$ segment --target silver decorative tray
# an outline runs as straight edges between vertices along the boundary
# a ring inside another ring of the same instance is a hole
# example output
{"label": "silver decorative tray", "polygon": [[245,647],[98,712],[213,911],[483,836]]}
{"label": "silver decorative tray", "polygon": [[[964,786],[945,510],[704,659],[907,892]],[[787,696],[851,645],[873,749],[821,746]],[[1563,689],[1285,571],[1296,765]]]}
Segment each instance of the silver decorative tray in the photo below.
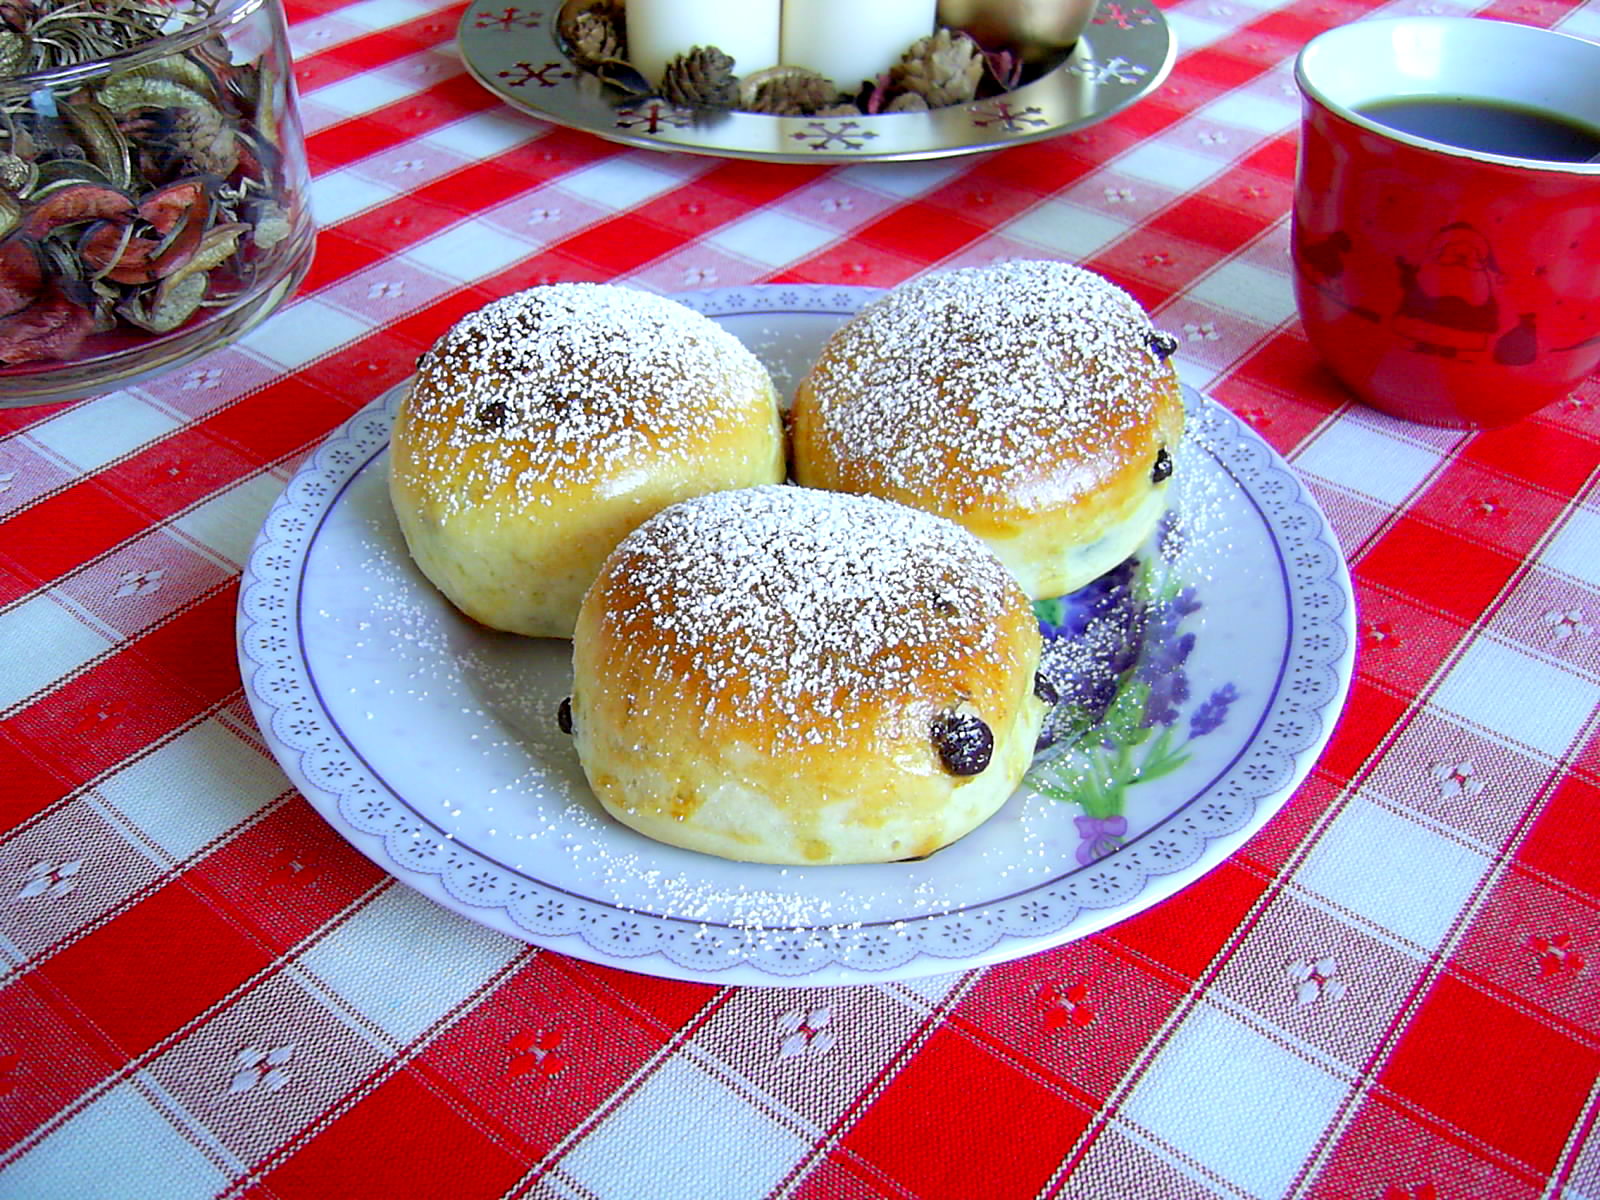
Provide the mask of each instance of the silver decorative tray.
{"label": "silver decorative tray", "polygon": [[970,154],[1060,135],[1101,121],[1153,91],[1167,77],[1176,56],[1176,44],[1160,11],[1151,0],[1104,0],[1083,36],[1061,63],[1037,79],[1000,96],[927,112],[839,118],[780,117],[738,112],[707,115],[654,98],[631,96],[580,69],[565,53],[556,32],[560,0],[537,0],[524,6],[474,2],[464,11],[457,32],[458,49],[472,77],[509,105],[532,116],[636,147],[770,162],[819,163],[922,160]]}

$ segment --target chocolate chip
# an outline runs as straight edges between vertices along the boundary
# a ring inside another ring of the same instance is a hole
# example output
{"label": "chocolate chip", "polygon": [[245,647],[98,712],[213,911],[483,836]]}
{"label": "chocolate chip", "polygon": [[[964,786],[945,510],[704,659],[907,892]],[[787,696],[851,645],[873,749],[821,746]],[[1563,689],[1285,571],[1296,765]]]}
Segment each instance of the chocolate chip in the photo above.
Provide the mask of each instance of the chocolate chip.
{"label": "chocolate chip", "polygon": [[571,696],[563,698],[560,703],[557,714],[558,726],[563,734],[572,735],[574,730]]}
{"label": "chocolate chip", "polygon": [[503,427],[508,416],[508,408],[504,402],[497,400],[482,405],[477,411],[476,416],[479,423],[486,428],[497,430]]}
{"label": "chocolate chip", "polygon": [[1179,339],[1174,335],[1165,331],[1153,330],[1146,335],[1146,344],[1157,357],[1163,360],[1170,358],[1175,353],[1179,346]]}
{"label": "chocolate chip", "polygon": [[994,738],[989,726],[978,717],[947,712],[934,719],[931,728],[931,737],[944,768],[953,775],[968,776],[979,774],[989,765],[994,747]]}
{"label": "chocolate chip", "polygon": [[1151,474],[1152,484],[1159,484],[1170,478],[1175,470],[1172,458],[1166,449],[1162,447],[1158,451],[1157,457]]}
{"label": "chocolate chip", "polygon": [[1036,673],[1033,686],[1034,695],[1046,704],[1052,706],[1059,702],[1060,697],[1058,689],[1048,678],[1041,673]]}

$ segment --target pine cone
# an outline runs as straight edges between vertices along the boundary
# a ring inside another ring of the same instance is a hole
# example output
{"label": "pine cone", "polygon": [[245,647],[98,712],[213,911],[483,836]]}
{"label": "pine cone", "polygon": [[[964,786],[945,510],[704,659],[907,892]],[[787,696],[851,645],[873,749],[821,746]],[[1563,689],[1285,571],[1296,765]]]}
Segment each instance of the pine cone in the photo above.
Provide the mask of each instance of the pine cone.
{"label": "pine cone", "polygon": [[891,71],[891,88],[920,95],[932,109],[965,103],[973,99],[984,72],[984,60],[975,42],[964,34],[943,27],[934,34],[919,40],[910,47]]}
{"label": "pine cone", "polygon": [[738,98],[737,80],[733,72],[734,60],[715,47],[697,47],[671,61],[663,73],[660,89],[663,98],[678,106],[728,111],[734,107]]}
{"label": "pine cone", "polygon": [[839,100],[838,90],[831,80],[814,71],[794,66],[778,66],[746,76],[739,85],[739,106],[743,111],[784,116],[810,116]]}
{"label": "pine cone", "polygon": [[608,8],[594,8],[580,13],[572,24],[568,47],[575,62],[581,67],[592,67],[608,62],[626,59],[622,27],[615,13]]}

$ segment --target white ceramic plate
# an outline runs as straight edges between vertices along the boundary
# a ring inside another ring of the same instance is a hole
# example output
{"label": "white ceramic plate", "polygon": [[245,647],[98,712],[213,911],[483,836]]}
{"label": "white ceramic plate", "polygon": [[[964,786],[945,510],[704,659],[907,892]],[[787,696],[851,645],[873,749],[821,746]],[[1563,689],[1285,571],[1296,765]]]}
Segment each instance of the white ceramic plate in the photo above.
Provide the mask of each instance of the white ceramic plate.
{"label": "white ceramic plate", "polygon": [[[1177,455],[1172,514],[1121,585],[1040,606],[1053,634],[1046,657],[1067,695],[1107,709],[1085,738],[1041,752],[1024,787],[976,833],[918,863],[812,868],[740,864],[653,843],[608,819],[593,798],[554,715],[570,684],[570,643],[491,633],[459,617],[411,565],[386,497],[386,448],[399,388],[340,427],[296,474],[266,520],[245,572],[239,612],[240,663],[248,697],[271,748],[302,793],[344,837],[386,870],[454,911],[521,939],[592,961],[674,978],[746,984],[849,983],[929,974],[1014,958],[1077,938],[1153,905],[1218,864],[1281,807],[1326,742],[1349,685],[1353,651],[1353,603],[1345,564],[1315,503],[1270,446],[1220,407],[1192,395],[1188,437]],[[876,292],[864,289],[772,285],[682,295],[751,345],[789,389],[830,331]],[[1129,632],[1144,649],[1132,663],[1095,664],[1072,633],[1088,619]]]}
{"label": "white ceramic plate", "polygon": [[708,116],[652,98],[634,97],[600,83],[569,60],[555,32],[560,1],[535,2],[526,7],[476,3],[465,8],[457,29],[457,47],[470,74],[497,97],[524,113],[631,146],[749,160],[810,163],[916,160],[971,154],[1066,133],[1102,121],[1153,91],[1171,71],[1177,48],[1162,13],[1152,0],[1103,5],[1065,61],[1036,80],[1001,96],[928,112],[840,118],[779,117],[737,112]]}

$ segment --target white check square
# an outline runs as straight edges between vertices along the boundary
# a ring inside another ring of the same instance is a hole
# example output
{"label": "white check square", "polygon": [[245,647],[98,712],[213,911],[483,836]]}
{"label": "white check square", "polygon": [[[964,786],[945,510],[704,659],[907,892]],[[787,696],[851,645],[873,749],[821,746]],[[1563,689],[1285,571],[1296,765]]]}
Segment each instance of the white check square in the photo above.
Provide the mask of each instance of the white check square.
{"label": "white check square", "polygon": [[1379,501],[1397,509],[1419,490],[1438,467],[1442,455],[1421,445],[1389,435],[1367,423],[1345,417],[1324,429],[1295,456],[1295,468],[1347,490]]}
{"label": "white check square", "polygon": [[452,914],[410,888],[396,884],[303,954],[300,965],[401,1045],[407,1044],[435,1024],[526,948],[523,944]]}
{"label": "white check square", "polygon": [[392,200],[402,192],[400,187],[366,178],[349,169],[340,169],[321,175],[313,181],[311,195],[313,213],[318,224],[324,227],[331,226],[369,209]]}
{"label": "white check square", "polygon": [[[584,1194],[609,1197],[693,1197],[697,1200],[732,1200],[769,1194],[805,1152],[809,1144],[766,1115],[763,1110],[680,1055],[667,1059],[606,1121],[598,1126],[562,1160],[562,1173],[587,1190]],[[714,1131],[718,1145],[739,1147],[737,1155],[707,1154],[707,1131]]]}
{"label": "white check square", "polygon": [[783,266],[811,255],[837,239],[838,232],[772,209],[757,212],[732,223],[705,239],[706,243],[732,255],[771,267]]}
{"label": "white check square", "polygon": [[1470,644],[1437,689],[1432,701],[1434,707],[1553,758],[1561,757],[1588,724],[1600,703],[1600,687],[1581,677],[1481,635]]}
{"label": "white check square", "polygon": [[296,370],[366,334],[373,327],[371,323],[325,303],[313,296],[299,301],[278,312],[240,342],[242,346],[288,370]]}
{"label": "white check square", "polygon": [[1324,832],[1294,877],[1295,885],[1408,941],[1426,953],[1441,945],[1455,919],[1489,867],[1484,856],[1417,822],[1357,795]]}
{"label": "white check square", "polygon": [[1264,134],[1273,134],[1292,128],[1299,118],[1299,107],[1291,98],[1255,87],[1227,93],[1198,110],[1196,115],[1203,121],[1219,123]]}
{"label": "white check square", "polygon": [[1203,1005],[1183,1022],[1128,1099],[1123,1116],[1151,1136],[1230,1182],[1240,1195],[1282,1197],[1339,1106],[1348,1085],[1233,1018]]}
{"label": "white check square", "polygon": [[185,860],[244,821],[288,788],[288,782],[274,763],[217,720],[206,720],[105,779],[96,789],[100,797],[176,861]]}
{"label": "white check square", "polygon": [[[318,106],[347,118],[371,112],[412,96],[419,90],[417,83],[380,71],[372,71],[348,77],[308,92],[307,99]],[[348,18],[350,12],[344,9],[339,16]]]}
{"label": "white check square", "polygon": [[563,176],[560,181],[561,190],[578,196],[611,212],[629,209],[681,185],[683,181],[680,174],[660,168],[641,153],[607,158]]}
{"label": "white check square", "polygon": [[127,391],[116,391],[101,396],[91,402],[75,406],[28,429],[26,436],[37,445],[48,450],[77,471],[88,474],[137,449],[174,431],[181,423],[174,417]]}
{"label": "white check square", "polygon": [[475,113],[464,119],[431,131],[417,140],[426,145],[439,148],[453,157],[474,160],[486,159],[514,148],[543,135],[545,128],[501,110]]}
{"label": "white check square", "polygon": [[1192,138],[1198,135],[1200,125],[1187,123],[1159,139],[1140,144],[1114,160],[1111,166],[1115,171],[1175,191],[1190,191],[1220,173],[1228,165],[1218,158],[1185,149],[1176,143],[1178,138]]}
{"label": "white check square", "polygon": [[910,199],[924,194],[940,186],[967,169],[962,163],[930,162],[913,164],[862,164],[848,168],[834,178],[838,181],[865,188],[901,199]]}
{"label": "white check square", "polygon": [[402,254],[405,261],[448,279],[469,283],[498,272],[537,252],[534,243],[514,237],[483,221],[466,221],[415,246]]}
{"label": "white check square", "polygon": [[1007,238],[1036,245],[1073,261],[1088,259],[1128,232],[1130,227],[1126,222],[1064,201],[1051,200],[1034,207],[999,230]]}
{"label": "white check square", "polygon": [[1253,319],[1268,327],[1276,327],[1293,316],[1296,310],[1291,281],[1287,272],[1280,274],[1239,259],[1224,262],[1201,278],[1188,292],[1189,298]]}
{"label": "white check square", "polygon": [[1570,515],[1539,556],[1542,564],[1570,576],[1596,588],[1600,588],[1600,514],[1585,508],[1577,508]]}
{"label": "white check square", "polygon": [[[53,1131],[33,1149],[0,1173],[0,1199],[41,1200],[52,1197],[114,1197],[118,1200],[168,1200],[215,1195],[229,1179],[169,1123],[130,1081],[105,1093]],[[70,1180],[70,1191],[62,1190]]]}
{"label": "white check square", "polygon": [[7,664],[0,674],[0,712],[68,675],[113,645],[111,636],[84,623],[58,604],[48,593],[39,593],[0,613],[0,662]]}

